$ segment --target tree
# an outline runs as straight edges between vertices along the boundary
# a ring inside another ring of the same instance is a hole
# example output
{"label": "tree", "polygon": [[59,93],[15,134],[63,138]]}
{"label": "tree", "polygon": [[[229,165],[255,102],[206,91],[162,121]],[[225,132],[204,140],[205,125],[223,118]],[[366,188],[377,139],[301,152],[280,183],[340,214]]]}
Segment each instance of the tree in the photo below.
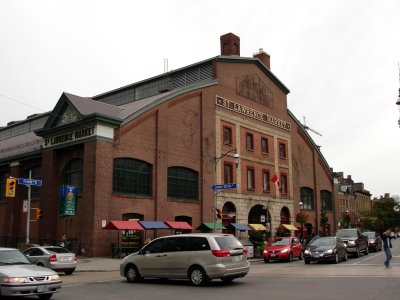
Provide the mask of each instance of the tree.
{"label": "tree", "polygon": [[370,230],[380,232],[387,228],[394,229],[400,226],[400,213],[397,208],[397,204],[394,199],[388,198],[390,199],[384,199],[379,201],[374,204],[373,210],[369,213],[363,214],[360,219],[363,223],[364,228]]}

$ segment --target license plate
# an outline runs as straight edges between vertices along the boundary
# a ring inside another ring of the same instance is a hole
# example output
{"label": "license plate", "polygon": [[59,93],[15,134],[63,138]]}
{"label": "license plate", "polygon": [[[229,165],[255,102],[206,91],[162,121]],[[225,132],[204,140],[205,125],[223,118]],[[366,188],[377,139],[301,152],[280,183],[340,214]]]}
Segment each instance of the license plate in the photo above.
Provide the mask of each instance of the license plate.
{"label": "license plate", "polygon": [[275,254],[270,254],[271,257],[275,257],[277,255]]}
{"label": "license plate", "polygon": [[72,261],[72,258],[70,257],[62,257],[61,260],[61,262],[68,262]]}
{"label": "license plate", "polygon": [[43,286],[38,286],[37,288],[37,292],[39,293],[48,292],[49,290],[48,286],[46,285],[41,285]]}
{"label": "license plate", "polygon": [[319,254],[318,253],[314,253],[313,257],[318,258],[319,256]]}
{"label": "license plate", "polygon": [[234,262],[238,262],[242,260],[242,255],[238,255],[236,256],[232,256],[232,261]]}

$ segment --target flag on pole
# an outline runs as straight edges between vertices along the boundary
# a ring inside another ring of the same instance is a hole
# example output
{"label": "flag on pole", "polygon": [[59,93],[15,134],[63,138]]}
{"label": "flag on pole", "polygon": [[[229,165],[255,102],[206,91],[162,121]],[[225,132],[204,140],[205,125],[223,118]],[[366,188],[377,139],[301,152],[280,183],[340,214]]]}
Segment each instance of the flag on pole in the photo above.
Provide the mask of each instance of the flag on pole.
{"label": "flag on pole", "polygon": [[280,182],[277,176],[278,175],[274,175],[274,176],[271,181],[276,185],[279,187],[279,192],[280,192],[282,191]]}

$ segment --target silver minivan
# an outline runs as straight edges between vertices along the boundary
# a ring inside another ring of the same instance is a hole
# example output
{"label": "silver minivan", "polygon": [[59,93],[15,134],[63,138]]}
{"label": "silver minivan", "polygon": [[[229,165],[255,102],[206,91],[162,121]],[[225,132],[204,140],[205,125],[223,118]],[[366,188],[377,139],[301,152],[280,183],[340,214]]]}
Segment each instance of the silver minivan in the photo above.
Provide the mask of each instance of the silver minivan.
{"label": "silver minivan", "polygon": [[220,279],[225,282],[231,282],[236,278],[244,277],[249,272],[250,264],[247,259],[247,250],[232,234],[204,233],[194,233],[192,234],[185,234],[166,236],[155,239],[137,252],[129,255],[124,258],[120,266],[120,275],[126,277],[128,282],[137,282],[144,278],[188,278],[194,286],[200,286],[213,279]]}

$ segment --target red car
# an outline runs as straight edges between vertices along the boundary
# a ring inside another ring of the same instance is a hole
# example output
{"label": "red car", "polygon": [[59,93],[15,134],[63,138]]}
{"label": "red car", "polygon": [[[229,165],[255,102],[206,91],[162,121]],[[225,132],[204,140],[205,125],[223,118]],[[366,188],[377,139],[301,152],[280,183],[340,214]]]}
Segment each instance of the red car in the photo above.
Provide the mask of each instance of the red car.
{"label": "red car", "polygon": [[267,263],[271,260],[281,260],[292,261],[294,257],[298,257],[301,261],[303,258],[302,244],[300,242],[299,238],[295,237],[276,237],[271,243],[267,244],[263,253],[264,262]]}

